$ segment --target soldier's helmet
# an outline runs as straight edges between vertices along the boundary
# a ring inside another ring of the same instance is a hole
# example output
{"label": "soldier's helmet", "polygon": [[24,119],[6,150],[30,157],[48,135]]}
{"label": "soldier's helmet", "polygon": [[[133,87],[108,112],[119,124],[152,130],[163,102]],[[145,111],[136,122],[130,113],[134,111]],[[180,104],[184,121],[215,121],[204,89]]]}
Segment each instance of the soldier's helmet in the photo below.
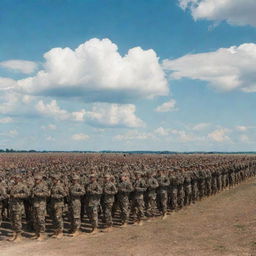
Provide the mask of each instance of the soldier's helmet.
{"label": "soldier's helmet", "polygon": [[42,180],[43,178],[43,176],[39,174],[38,174],[34,176],[34,179],[37,180]]}
{"label": "soldier's helmet", "polygon": [[60,178],[60,176],[56,173],[55,173],[51,175],[51,178],[57,180],[61,179]]}
{"label": "soldier's helmet", "polygon": [[104,175],[104,178],[111,178],[111,175],[107,173]]}
{"label": "soldier's helmet", "polygon": [[72,175],[71,179],[74,180],[79,180],[80,178],[80,176],[76,174]]}

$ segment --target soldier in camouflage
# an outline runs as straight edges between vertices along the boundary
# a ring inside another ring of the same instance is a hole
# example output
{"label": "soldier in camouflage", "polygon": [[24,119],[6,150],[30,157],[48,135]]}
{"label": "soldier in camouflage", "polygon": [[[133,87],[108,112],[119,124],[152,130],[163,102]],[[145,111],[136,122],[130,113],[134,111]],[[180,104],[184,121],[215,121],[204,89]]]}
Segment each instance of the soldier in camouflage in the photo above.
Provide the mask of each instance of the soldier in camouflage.
{"label": "soldier in camouflage", "polygon": [[105,223],[106,227],[106,231],[110,231],[112,227],[113,224],[112,219],[112,209],[115,197],[115,193],[116,195],[118,191],[116,185],[111,181],[111,177],[109,174],[105,174],[103,186],[102,206],[103,208],[103,222]]}
{"label": "soldier in camouflage", "polygon": [[42,175],[39,174],[35,176],[35,183],[31,190],[31,198],[33,210],[33,217],[35,222],[34,225],[36,233],[36,239],[40,241],[44,239],[45,237],[45,227],[46,207],[46,201],[47,199],[50,195],[49,188],[47,184],[43,179]]}
{"label": "soldier in camouflage", "polygon": [[71,177],[72,181],[72,182],[69,188],[68,199],[69,207],[70,213],[69,211],[71,223],[71,228],[70,232],[72,237],[78,236],[81,224],[81,198],[85,193],[85,189],[83,185],[79,183],[80,177],[79,175],[75,174]]}

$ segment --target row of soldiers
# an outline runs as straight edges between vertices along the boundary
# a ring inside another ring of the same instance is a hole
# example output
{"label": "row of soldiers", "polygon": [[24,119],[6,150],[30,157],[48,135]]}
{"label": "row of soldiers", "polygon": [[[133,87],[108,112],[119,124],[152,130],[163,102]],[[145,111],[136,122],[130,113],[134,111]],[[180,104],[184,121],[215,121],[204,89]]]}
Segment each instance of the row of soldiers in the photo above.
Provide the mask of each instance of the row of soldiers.
{"label": "row of soldiers", "polygon": [[53,236],[60,239],[63,235],[64,224],[63,217],[65,208],[71,225],[70,236],[76,236],[80,234],[81,223],[87,214],[91,227],[91,233],[97,233],[99,225],[99,216],[101,216],[107,232],[113,227],[113,216],[119,212],[121,221],[120,226],[125,227],[129,221],[142,226],[143,220],[161,215],[164,220],[169,212],[174,212],[205,197],[213,195],[220,191],[234,186],[247,178],[256,175],[256,160],[252,158],[240,159],[233,158],[223,161],[187,166],[157,169],[144,165],[140,166],[140,170],[134,170],[127,165],[116,171],[106,166],[103,172],[94,167],[86,172],[81,171],[78,166],[68,173],[59,170],[48,172],[16,172],[9,181],[2,175],[0,185],[0,209],[3,213],[8,211],[14,233],[10,240],[15,241],[21,240],[22,226],[22,218],[25,212],[27,222],[35,231],[35,239],[40,240],[45,239],[45,219],[48,215],[52,220],[55,230]]}

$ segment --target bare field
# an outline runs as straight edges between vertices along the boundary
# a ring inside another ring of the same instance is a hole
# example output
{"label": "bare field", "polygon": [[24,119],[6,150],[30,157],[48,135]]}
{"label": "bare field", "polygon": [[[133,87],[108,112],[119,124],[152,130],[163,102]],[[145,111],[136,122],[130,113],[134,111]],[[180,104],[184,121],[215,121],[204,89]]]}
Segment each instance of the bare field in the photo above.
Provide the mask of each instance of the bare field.
{"label": "bare field", "polygon": [[0,256],[14,256],[18,255],[29,256],[43,256],[94,255],[128,256],[165,255],[185,255],[194,256],[203,255],[243,256],[256,255],[256,179],[253,178],[231,190],[224,191],[214,196],[205,199],[170,216],[165,220],[157,219],[150,222],[145,222],[143,226],[129,226],[126,228],[114,228],[112,232],[108,233],[100,233],[95,235],[85,234],[75,238],[65,237],[60,240],[50,238],[42,242],[38,242],[28,239],[16,244],[5,241],[0,242]]}

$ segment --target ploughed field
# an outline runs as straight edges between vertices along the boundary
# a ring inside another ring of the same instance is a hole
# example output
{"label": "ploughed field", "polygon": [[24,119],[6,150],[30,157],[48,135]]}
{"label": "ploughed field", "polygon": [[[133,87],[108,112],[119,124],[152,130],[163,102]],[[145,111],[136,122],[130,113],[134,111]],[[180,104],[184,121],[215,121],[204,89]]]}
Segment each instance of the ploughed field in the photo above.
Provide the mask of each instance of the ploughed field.
{"label": "ploughed field", "polygon": [[[48,238],[40,242],[31,239],[33,232],[27,231],[25,215],[23,219],[23,241],[16,243],[7,242],[7,238],[11,236],[12,230],[9,220],[5,218],[1,227],[0,256],[25,255],[104,255],[156,255],[256,255],[256,237],[255,233],[256,223],[256,198],[255,159],[254,155],[144,155],[122,154],[55,154],[0,154],[0,172],[2,179],[8,180],[17,173],[22,175],[24,181],[39,173],[43,174],[45,180],[50,179],[51,175],[57,171],[64,179],[74,173],[78,174],[82,177],[86,177],[92,173],[96,173],[99,180],[107,173],[112,175],[114,179],[118,180],[121,173],[128,173],[132,182],[135,178],[134,172],[141,171],[142,177],[146,179],[146,174],[151,173],[157,176],[157,172],[161,171],[167,176],[190,175],[192,179],[201,178],[192,176],[200,170],[206,170],[204,179],[218,172],[224,172],[226,180],[221,189],[197,199],[195,204],[184,205],[172,212],[168,200],[168,217],[162,221],[160,208],[156,210],[156,218],[145,218],[142,226],[132,225],[133,219],[129,220],[129,225],[125,228],[120,228],[118,208],[114,217],[114,227],[111,232],[105,233],[103,224],[100,215],[100,232],[94,235],[89,233],[90,229],[90,222],[85,214],[81,228],[83,232],[80,236],[72,238],[67,235],[70,225],[66,210],[64,216],[64,237],[60,239]],[[52,235],[52,222],[48,215],[46,221],[46,230],[48,235]],[[244,174],[238,175],[239,170],[243,170]]]}

